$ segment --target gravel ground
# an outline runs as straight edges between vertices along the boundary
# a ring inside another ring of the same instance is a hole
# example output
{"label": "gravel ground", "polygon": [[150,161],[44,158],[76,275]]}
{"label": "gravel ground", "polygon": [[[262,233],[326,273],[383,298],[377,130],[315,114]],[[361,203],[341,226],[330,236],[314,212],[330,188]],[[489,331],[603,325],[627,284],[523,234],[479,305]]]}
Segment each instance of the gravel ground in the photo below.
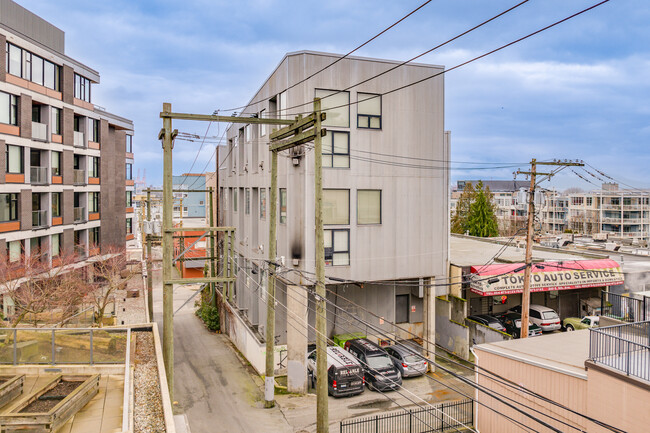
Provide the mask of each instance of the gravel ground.
{"label": "gravel ground", "polygon": [[146,300],[146,289],[143,289],[143,282],[141,274],[136,274],[127,284],[127,289],[138,289],[141,296],[134,298],[127,298],[127,291],[115,291],[117,325],[123,325],[148,323],[146,316],[145,304]]}
{"label": "gravel ground", "polygon": [[162,405],[162,400],[160,388],[158,380],[158,374],[152,334],[149,332],[141,332],[135,331],[136,339],[134,382],[134,433],[162,433],[166,432]]}

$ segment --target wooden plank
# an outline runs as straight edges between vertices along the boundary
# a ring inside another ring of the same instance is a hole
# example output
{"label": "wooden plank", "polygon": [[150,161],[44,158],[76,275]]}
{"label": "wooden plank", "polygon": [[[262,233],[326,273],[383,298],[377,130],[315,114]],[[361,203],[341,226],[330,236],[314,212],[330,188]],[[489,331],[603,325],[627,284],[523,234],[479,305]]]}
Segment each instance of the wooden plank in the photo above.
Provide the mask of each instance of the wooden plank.
{"label": "wooden plank", "polygon": [[7,381],[0,386],[0,407],[1,407],[14,400],[15,398],[23,393],[25,375],[7,376],[0,376],[3,379],[7,379]]}
{"label": "wooden plank", "polygon": [[315,113],[313,113],[308,116],[304,118],[298,117],[295,122],[290,125],[279,130],[274,131],[270,134],[269,138],[272,140],[278,140],[286,138],[299,132],[299,129],[303,129],[303,130],[311,128],[315,122]]}
{"label": "wooden plank", "polygon": [[[289,139],[281,142],[272,144],[269,146],[269,150],[279,152],[314,140],[317,133],[315,127],[309,130],[296,135]],[[320,136],[324,136],[325,130],[324,128]]]}

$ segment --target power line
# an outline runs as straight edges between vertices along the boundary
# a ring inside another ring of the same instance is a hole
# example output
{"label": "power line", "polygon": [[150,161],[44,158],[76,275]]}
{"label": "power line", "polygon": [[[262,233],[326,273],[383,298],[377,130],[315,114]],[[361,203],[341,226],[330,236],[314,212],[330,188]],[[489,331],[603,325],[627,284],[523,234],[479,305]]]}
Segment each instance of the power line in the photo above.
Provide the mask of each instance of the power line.
{"label": "power line", "polygon": [[[379,37],[421,9],[433,0],[427,0],[419,6],[397,21],[371,38],[336,60],[305,78],[291,85],[279,93],[281,93],[295,87],[304,82],[310,79],[349,56],[355,52]],[[247,108],[251,106],[267,100],[262,98],[261,100],[250,102],[247,105],[224,110],[222,111],[233,111]]]}

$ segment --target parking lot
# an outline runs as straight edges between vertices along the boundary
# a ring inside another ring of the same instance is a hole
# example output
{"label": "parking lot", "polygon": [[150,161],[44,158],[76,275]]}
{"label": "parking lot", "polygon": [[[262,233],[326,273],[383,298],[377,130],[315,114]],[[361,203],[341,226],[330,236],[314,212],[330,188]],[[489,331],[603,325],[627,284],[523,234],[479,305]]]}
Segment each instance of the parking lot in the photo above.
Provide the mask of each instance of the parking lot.
{"label": "parking lot", "polygon": [[[439,371],[427,374],[431,377],[422,376],[403,380],[403,388],[385,393],[371,391],[366,387],[363,393],[357,396],[336,398],[329,396],[329,417],[332,430],[343,419],[415,407],[423,405],[464,398],[463,393],[470,396],[474,396],[473,388],[464,384],[450,374]],[[308,432],[315,431],[316,409],[316,398],[314,389],[310,389],[310,393],[303,396],[290,394],[286,395],[277,395],[276,400],[288,422],[299,432]],[[446,367],[468,378],[473,379],[475,374],[471,371],[453,364],[441,357],[437,357],[437,361]],[[455,391],[439,382],[452,386]]]}

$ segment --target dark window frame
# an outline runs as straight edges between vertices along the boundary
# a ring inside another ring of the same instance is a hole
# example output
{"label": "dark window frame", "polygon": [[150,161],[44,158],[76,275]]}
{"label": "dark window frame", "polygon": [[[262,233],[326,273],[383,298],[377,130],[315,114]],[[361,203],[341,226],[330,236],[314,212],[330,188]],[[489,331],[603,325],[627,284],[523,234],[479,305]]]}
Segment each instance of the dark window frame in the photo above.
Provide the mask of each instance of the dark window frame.
{"label": "dark window frame", "polygon": [[[10,74],[55,91],[60,91],[61,66],[12,43],[6,42],[6,72]],[[9,62],[11,46],[19,51],[20,55],[19,66],[20,64],[20,71],[14,71]],[[42,66],[40,72],[40,81],[35,81],[34,66],[40,62]],[[53,86],[48,86],[48,69],[53,72],[51,79]]]}
{"label": "dark window frame", "polygon": [[19,207],[18,197],[18,193],[2,193],[0,196],[0,204],[4,205],[7,204],[9,211],[9,218],[5,220],[2,217],[2,213],[0,213],[0,223],[17,221],[19,220],[18,205]]}
{"label": "dark window frame", "polygon": [[[13,174],[24,174],[25,172],[25,162],[24,147],[15,145],[11,145],[7,144],[6,147],[6,165],[5,170],[6,168],[6,173]],[[20,172],[10,171],[9,166],[10,162],[9,161],[9,151],[10,147],[15,147],[20,149]]]}
{"label": "dark window frame", "polygon": [[[89,202],[89,208],[88,212],[91,213],[99,213],[100,211],[100,192],[89,192],[91,200]],[[92,202],[92,207],[91,205]]]}
{"label": "dark window frame", "polygon": [[133,153],[133,141],[132,143],[133,136],[129,134],[127,134],[126,137],[126,142],[125,149],[126,153]]}
{"label": "dark window frame", "polygon": [[126,163],[125,165],[126,169],[125,180],[133,180],[133,168],[131,163]]}
{"label": "dark window frame", "polygon": [[61,207],[62,193],[60,192],[53,192],[52,195],[52,217],[61,217]]}
{"label": "dark window frame", "polygon": [[[383,124],[383,103],[381,94],[377,94],[362,92],[357,92],[357,104],[359,101],[359,94],[366,95],[373,95],[379,97],[380,111],[381,115],[374,115],[359,113],[357,107],[357,128],[359,129],[382,130]],[[363,117],[368,118],[368,126],[359,126],[359,120]],[[371,119],[374,118],[379,119],[379,127],[375,128],[371,126]],[[372,99],[374,98],[366,98],[363,100]],[[359,107],[359,104],[356,105]]]}
{"label": "dark window frame", "polygon": [[[332,133],[331,142],[331,152],[328,152],[324,145],[321,153],[323,157],[327,156],[331,156],[332,160],[331,166],[324,163],[322,165],[323,168],[341,169],[350,169],[350,131],[340,131],[327,129],[328,134]],[[334,138],[334,134],[343,134],[347,136],[347,152],[345,153],[335,152]],[[342,156],[347,156],[348,163],[347,167],[334,167],[334,155]]]}
{"label": "dark window frame", "polygon": [[[351,260],[350,229],[348,228],[337,228],[335,229],[324,229],[324,236],[330,236],[330,244],[333,246],[330,248],[325,248],[325,266],[350,266]],[[334,232],[347,232],[347,250],[336,250],[334,243]],[[340,254],[343,253],[348,253],[348,260],[346,264],[336,265],[333,264],[333,258],[334,254]]]}
{"label": "dark window frame", "polygon": [[[381,225],[383,222],[383,191],[380,189],[358,189],[357,192],[357,225],[362,225],[366,226],[375,225]],[[379,222],[367,223],[359,223],[359,191],[379,191]]]}

